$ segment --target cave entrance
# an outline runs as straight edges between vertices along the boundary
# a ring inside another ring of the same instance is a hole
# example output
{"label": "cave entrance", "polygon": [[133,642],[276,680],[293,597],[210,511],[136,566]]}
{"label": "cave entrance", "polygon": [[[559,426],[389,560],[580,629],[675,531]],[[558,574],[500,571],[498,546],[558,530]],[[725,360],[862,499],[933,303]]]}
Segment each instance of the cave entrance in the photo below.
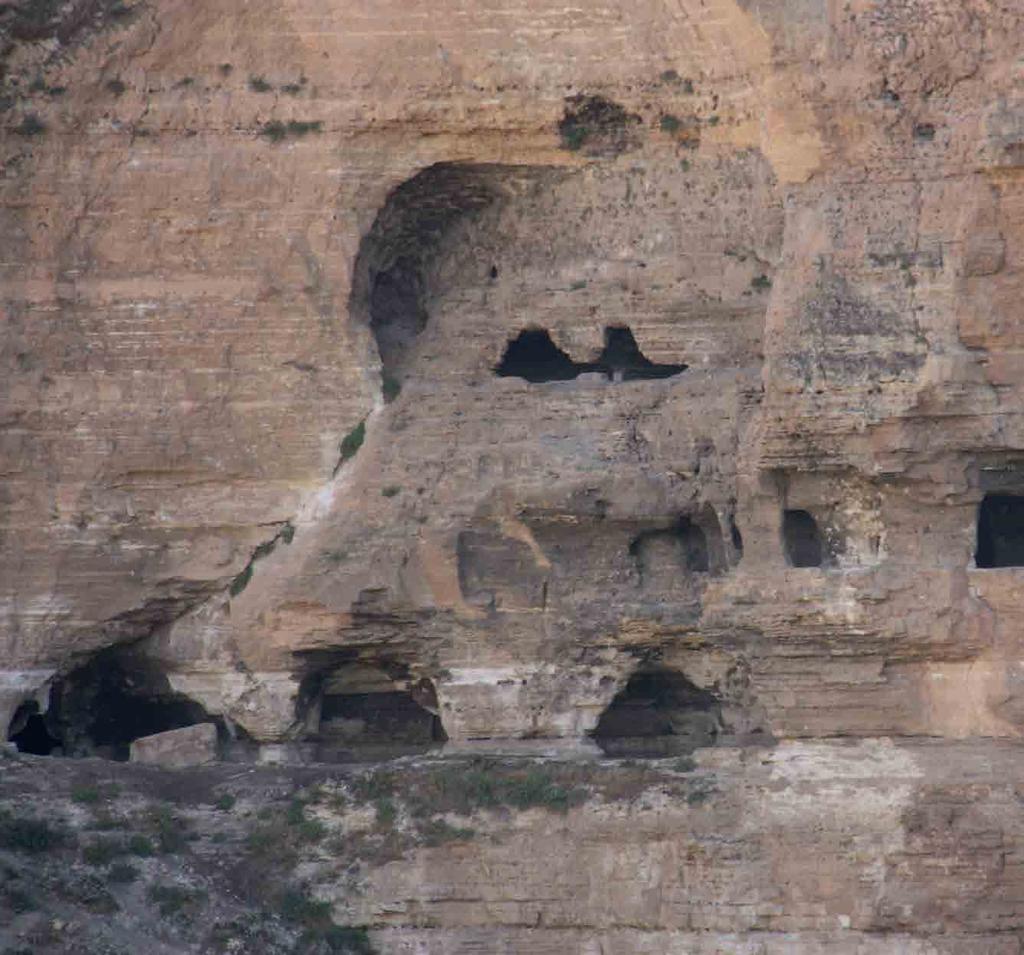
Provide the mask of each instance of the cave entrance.
{"label": "cave entrance", "polygon": [[659,364],[651,361],[643,355],[631,330],[623,325],[605,328],[605,345],[597,361],[598,366],[611,380],[622,381],[669,378],[684,371],[689,367],[684,364]]}
{"label": "cave entrance", "polygon": [[525,329],[508,342],[501,361],[493,370],[499,377],[518,377],[532,383],[572,380],[585,373],[598,373],[616,382],[672,377],[686,370],[686,364],[659,364],[651,361],[643,355],[631,330],[623,326],[610,326],[605,329],[605,345],[595,362],[576,362],[555,344],[547,329]]}
{"label": "cave entrance", "polygon": [[356,662],[344,665],[324,675],[318,698],[319,718],[314,737],[317,747],[317,760],[327,762],[374,762],[423,753],[441,746],[447,739],[438,712],[437,696],[432,683],[425,679],[413,681],[403,669]]}
{"label": "cave entrance", "polygon": [[978,568],[990,568],[1024,566],[1024,496],[1005,494],[986,494],[979,507],[977,525],[977,540],[975,563]]}
{"label": "cave entrance", "polygon": [[709,572],[710,565],[707,535],[703,529],[686,517],[681,517],[673,527],[643,532],[630,543],[630,553],[634,558],[642,582],[650,582],[667,574],[671,579],[681,572]]}
{"label": "cave entrance", "polygon": [[51,732],[45,715],[40,712],[39,704],[35,701],[30,701],[20,705],[11,720],[8,731],[7,739],[16,746],[19,752],[34,755],[45,755],[57,754],[62,751],[62,740]]}
{"label": "cave entrance", "polygon": [[585,371],[597,370],[595,366],[574,362],[567,353],[558,348],[552,340],[548,331],[541,329],[527,329],[520,332],[517,337],[509,342],[501,361],[494,369],[499,377],[518,377],[532,383],[572,380]]}
{"label": "cave entrance", "polygon": [[401,256],[391,267],[374,275],[370,295],[371,326],[376,338],[383,369],[391,377],[400,367],[405,352],[426,326],[428,317],[423,301],[423,282],[418,261],[408,256]]}
{"label": "cave entrance", "polygon": [[635,672],[602,714],[591,736],[606,755],[617,757],[661,758],[689,753],[696,749],[715,745],[724,728],[719,701],[713,694],[698,687],[677,671],[665,668],[649,668]]}
{"label": "cave entrance", "polygon": [[[437,264],[443,259],[447,238],[454,229],[505,196],[515,194],[524,182],[529,183],[545,174],[545,170],[533,167],[461,163],[438,163],[423,169],[391,191],[360,244],[355,263],[349,309],[355,321],[368,323],[375,340],[380,358],[385,400],[393,398],[410,370],[418,339],[429,325],[431,294],[437,292]],[[493,280],[498,272],[492,264],[486,273]]]}
{"label": "cave entrance", "polygon": [[110,650],[101,653],[53,685],[46,724],[56,732],[63,744],[64,754],[71,756],[95,756],[122,761],[128,761],[131,743],[139,738],[204,722],[216,722],[222,739],[228,733],[222,721],[212,719],[200,704],[172,690],[166,676],[152,667],[122,651]]}
{"label": "cave entrance", "polygon": [[825,549],[820,530],[815,518],[806,510],[785,510],[783,514],[782,532],[785,556],[789,566],[796,568],[822,567]]}

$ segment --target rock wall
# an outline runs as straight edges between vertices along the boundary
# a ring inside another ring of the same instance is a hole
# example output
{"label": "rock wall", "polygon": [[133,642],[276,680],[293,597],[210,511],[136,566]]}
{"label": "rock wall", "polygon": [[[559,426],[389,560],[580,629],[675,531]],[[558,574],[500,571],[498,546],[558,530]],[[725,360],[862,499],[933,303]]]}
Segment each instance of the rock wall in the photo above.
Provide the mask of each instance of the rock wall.
{"label": "rock wall", "polygon": [[[78,0],[64,7],[25,1],[4,13],[0,274],[4,319],[0,348],[0,711],[14,734],[34,715],[67,720],[83,667],[109,647],[146,673],[146,692],[198,704],[230,734],[298,758],[318,731],[327,688],[354,665],[375,668],[439,718],[448,750],[594,751],[593,734],[614,702],[653,714],[660,734],[742,747],[825,737],[1019,738],[1024,717],[1019,626],[1022,570],[987,559],[1015,548],[1013,496],[1024,494],[1018,305],[1024,285],[1024,89],[1017,49],[1024,13],[1011,1],[662,0],[567,7],[549,3],[275,3]],[[659,678],[678,688],[654,700],[630,694],[631,679]],[[997,527],[979,549],[978,515],[987,494]]]}

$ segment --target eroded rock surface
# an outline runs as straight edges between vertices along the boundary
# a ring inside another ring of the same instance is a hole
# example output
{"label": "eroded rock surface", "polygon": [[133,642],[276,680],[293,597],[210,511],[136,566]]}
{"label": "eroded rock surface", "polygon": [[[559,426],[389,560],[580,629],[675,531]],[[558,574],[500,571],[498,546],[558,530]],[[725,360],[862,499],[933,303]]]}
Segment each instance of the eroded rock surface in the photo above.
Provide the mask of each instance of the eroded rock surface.
{"label": "eroded rock surface", "polygon": [[[1024,554],[1024,427],[1019,310],[1024,264],[1024,88],[1018,49],[1024,12],[1006,0],[808,2],[707,0],[612,5],[340,3],[25,2],[1,12],[0,455],[0,713],[22,753],[123,756],[136,736],[212,721],[230,759],[357,761],[436,751],[669,756],[710,749],[760,758],[781,740],[904,738],[1019,740],[1024,724],[1020,631]],[[754,950],[762,931],[795,933],[792,951],[827,948],[833,923],[747,921],[730,908],[720,925],[681,924],[656,908],[590,932],[719,932]],[[892,930],[923,941],[940,931],[926,911],[944,890],[925,881]],[[486,937],[440,912],[438,953],[486,947]],[[1022,928],[1012,899],[999,932]],[[983,931],[957,915],[941,931]],[[611,947],[665,950],[633,936]],[[877,888],[887,880],[878,867],[856,877]],[[751,884],[780,880],[741,863]],[[809,905],[828,908],[819,885],[807,886]],[[396,952],[416,944],[393,927]],[[563,910],[550,923],[577,929]]]}
{"label": "eroded rock surface", "polygon": [[202,723],[138,738],[131,743],[130,761],[172,769],[202,765],[216,761],[218,755],[216,727],[211,723]]}

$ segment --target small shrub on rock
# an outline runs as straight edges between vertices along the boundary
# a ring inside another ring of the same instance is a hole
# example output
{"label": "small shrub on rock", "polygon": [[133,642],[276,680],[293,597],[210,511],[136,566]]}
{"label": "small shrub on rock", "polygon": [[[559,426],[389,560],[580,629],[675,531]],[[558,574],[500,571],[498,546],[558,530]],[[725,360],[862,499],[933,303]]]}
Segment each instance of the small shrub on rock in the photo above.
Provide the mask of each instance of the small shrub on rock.
{"label": "small shrub on rock", "polygon": [[41,854],[61,848],[72,841],[68,829],[50,824],[44,820],[25,816],[16,816],[0,811],[0,848],[30,854]]}
{"label": "small shrub on rock", "polygon": [[200,891],[189,889],[179,885],[163,884],[152,884],[147,891],[147,897],[149,901],[157,905],[161,915],[169,917],[196,908],[205,903],[206,894]]}

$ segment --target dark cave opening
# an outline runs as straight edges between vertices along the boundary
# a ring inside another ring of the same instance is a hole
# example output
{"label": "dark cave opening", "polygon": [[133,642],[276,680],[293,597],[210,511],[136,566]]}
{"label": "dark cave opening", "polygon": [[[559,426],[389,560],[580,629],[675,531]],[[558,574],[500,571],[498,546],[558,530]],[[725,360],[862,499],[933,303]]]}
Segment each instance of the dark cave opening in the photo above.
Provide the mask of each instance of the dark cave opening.
{"label": "dark cave opening", "polygon": [[573,380],[584,372],[598,370],[596,365],[575,363],[568,354],[557,347],[546,330],[538,329],[527,329],[520,332],[517,337],[509,342],[501,361],[494,369],[499,377],[518,377],[533,383]]}
{"label": "dark cave opening", "polygon": [[371,325],[376,339],[383,368],[391,373],[401,364],[402,356],[426,326],[428,317],[423,301],[423,285],[418,261],[402,255],[387,271],[379,272],[373,277],[370,298]]}
{"label": "dark cave opening", "polygon": [[808,511],[799,509],[783,511],[782,532],[785,556],[789,566],[796,568],[822,567],[825,554],[825,547],[817,521]]}
{"label": "dark cave opening", "polygon": [[698,748],[715,745],[724,728],[719,701],[713,694],[696,686],[680,672],[666,668],[646,668],[635,672],[602,714],[592,735],[596,743],[607,756],[622,757],[657,758],[686,754]]}
{"label": "dark cave opening", "polygon": [[316,678],[320,686],[311,693],[317,711],[316,728],[312,735],[317,751],[316,760],[327,762],[372,762],[425,753],[442,745],[448,740],[440,718],[436,690],[428,679],[411,680],[403,667],[355,662],[343,665]]}
{"label": "dark cave opening", "polygon": [[687,370],[686,364],[659,364],[651,361],[643,355],[631,330],[623,326],[614,326],[605,328],[605,345],[597,361],[598,367],[612,379],[624,381],[668,378]]}
{"label": "dark cave opening", "polygon": [[553,342],[549,332],[544,329],[525,329],[508,342],[501,360],[494,370],[499,377],[518,377],[532,383],[572,380],[585,373],[599,373],[614,381],[631,381],[669,378],[685,371],[688,366],[684,364],[659,364],[651,361],[643,355],[631,330],[623,326],[610,326],[605,328],[605,345],[595,362],[576,362]]}
{"label": "dark cave opening", "polygon": [[977,568],[990,568],[1024,566],[1024,496],[1005,494],[986,494],[979,507],[977,523],[977,540],[975,561]]}
{"label": "dark cave opening", "polygon": [[65,754],[71,756],[97,756],[123,761],[129,759],[131,743],[139,738],[204,722],[216,722],[219,734],[224,737],[227,733],[222,721],[213,720],[200,704],[172,690],[166,677],[153,668],[113,650],[103,652],[56,683],[51,691],[48,725],[56,729],[63,742]]}
{"label": "dark cave opening", "polygon": [[686,517],[681,517],[672,527],[642,532],[631,542],[629,550],[635,561],[642,581],[650,578],[663,568],[667,568],[670,572],[706,573],[710,568],[709,548],[707,536],[703,528]]}
{"label": "dark cave opening", "polygon": [[7,738],[9,742],[14,743],[19,752],[34,755],[50,755],[62,747],[62,740],[51,733],[45,715],[40,713],[37,701],[30,701],[20,705],[11,720]]}
{"label": "dark cave opening", "polygon": [[743,540],[741,532],[735,520],[735,517],[731,517],[729,523],[731,542],[737,558],[741,558],[743,553]]}
{"label": "dark cave opening", "polygon": [[[423,169],[391,191],[360,244],[355,264],[349,310],[356,320],[369,324],[377,345],[384,381],[400,384],[409,369],[417,339],[427,328],[435,265],[443,255],[447,237],[459,221],[480,212],[523,182],[535,179],[543,172],[532,167],[454,163],[438,163]],[[497,278],[497,266],[490,266],[489,279]]]}

